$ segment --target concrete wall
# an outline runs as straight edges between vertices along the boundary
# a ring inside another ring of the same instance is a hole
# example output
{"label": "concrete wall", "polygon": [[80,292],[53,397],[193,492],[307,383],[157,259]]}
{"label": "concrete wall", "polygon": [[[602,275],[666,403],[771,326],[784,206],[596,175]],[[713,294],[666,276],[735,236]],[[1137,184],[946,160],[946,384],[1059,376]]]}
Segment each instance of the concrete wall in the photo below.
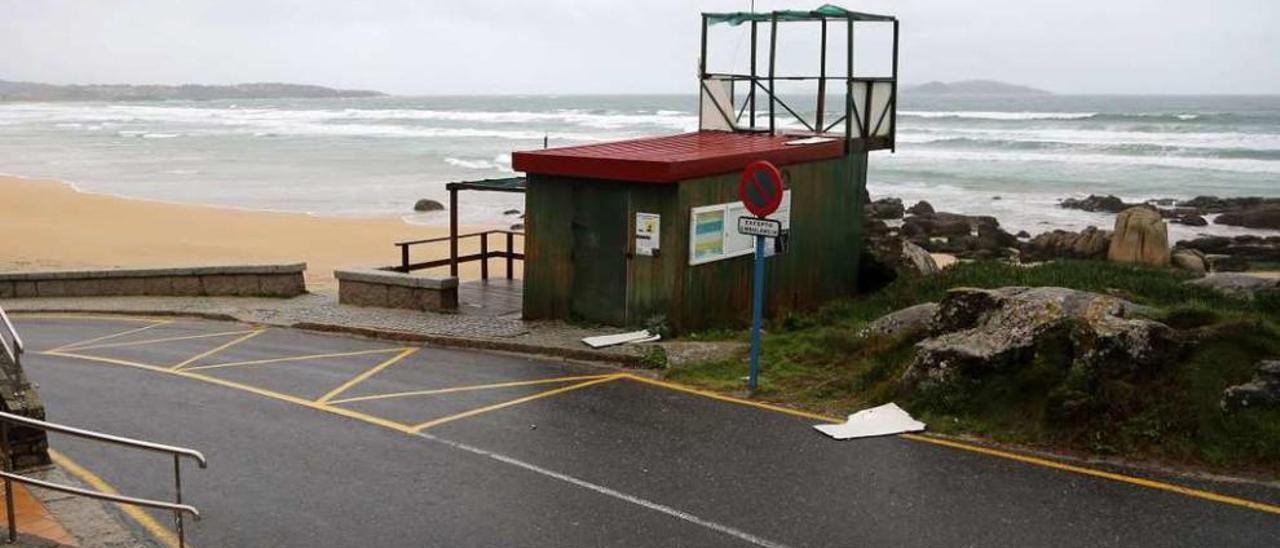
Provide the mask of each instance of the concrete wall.
{"label": "concrete wall", "polygon": [[228,296],[291,297],[306,293],[304,278],[305,263],[289,264],[241,265],[140,269],[119,269],[0,273],[0,298],[68,297],[91,296]]}
{"label": "concrete wall", "polygon": [[333,273],[339,282],[339,303],[357,306],[410,309],[437,312],[452,312],[458,309],[458,281],[456,277],[436,278],[419,277],[392,271],[370,269],[337,270]]}

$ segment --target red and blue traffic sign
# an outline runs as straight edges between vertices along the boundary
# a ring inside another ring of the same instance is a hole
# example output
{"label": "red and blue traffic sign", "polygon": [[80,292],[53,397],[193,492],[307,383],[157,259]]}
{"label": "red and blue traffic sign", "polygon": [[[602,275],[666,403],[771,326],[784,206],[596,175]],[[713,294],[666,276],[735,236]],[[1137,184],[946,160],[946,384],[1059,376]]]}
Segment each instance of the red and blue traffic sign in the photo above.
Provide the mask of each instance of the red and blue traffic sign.
{"label": "red and blue traffic sign", "polygon": [[782,202],[784,190],[782,175],[778,168],[768,161],[759,160],[747,165],[743,172],[738,189],[739,197],[747,210],[757,217],[764,218],[776,211]]}

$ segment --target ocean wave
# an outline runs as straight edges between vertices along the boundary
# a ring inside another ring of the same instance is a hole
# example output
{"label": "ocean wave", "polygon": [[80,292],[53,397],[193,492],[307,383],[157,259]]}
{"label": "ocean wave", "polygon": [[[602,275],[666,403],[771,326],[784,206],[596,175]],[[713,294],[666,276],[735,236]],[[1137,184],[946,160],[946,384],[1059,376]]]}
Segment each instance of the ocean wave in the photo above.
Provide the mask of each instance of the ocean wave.
{"label": "ocean wave", "polygon": [[1112,166],[1139,166],[1246,173],[1280,174],[1280,162],[1267,160],[1198,157],[1164,156],[1139,156],[1092,153],[1064,153],[986,150],[953,150],[939,149],[901,148],[887,161],[928,161],[1010,163],[1064,163]]}
{"label": "ocean wave", "polygon": [[949,118],[1016,121],[1021,120],[1066,120],[1087,119],[1099,115],[1094,112],[1021,112],[987,111],[904,111],[900,110],[897,114],[901,118]]}
{"label": "ocean wave", "polygon": [[1223,149],[1280,150],[1280,134],[1271,133],[1217,132],[1177,132],[1131,131],[1096,129],[1071,129],[1049,128],[1025,129],[1012,128],[1004,129],[982,128],[914,128],[902,127],[898,135],[898,143],[926,144],[964,138],[978,142],[989,141],[994,148],[1000,146],[1000,142],[1055,142],[1079,145],[1150,145],[1189,148]]}
{"label": "ocean wave", "polygon": [[912,144],[948,149],[995,150],[1013,150],[1054,151],[1066,153],[1079,152],[1092,152],[1122,155],[1149,156],[1181,156],[1186,157],[1250,159],[1280,161],[1280,149],[1252,149],[1193,146],[1189,147],[1142,143],[1100,143],[1092,142],[959,137],[939,137],[941,138],[911,139]]}

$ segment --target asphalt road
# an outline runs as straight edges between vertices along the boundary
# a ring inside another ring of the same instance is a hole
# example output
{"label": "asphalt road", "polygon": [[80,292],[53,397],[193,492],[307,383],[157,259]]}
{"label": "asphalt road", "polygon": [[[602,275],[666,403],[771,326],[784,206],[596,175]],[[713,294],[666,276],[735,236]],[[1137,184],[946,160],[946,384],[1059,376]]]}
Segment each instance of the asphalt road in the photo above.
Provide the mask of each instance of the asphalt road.
{"label": "asphalt road", "polygon": [[[1280,539],[1280,491],[1258,486],[1150,478],[1203,490],[1189,495],[1147,486],[898,437],[836,442],[812,430],[815,420],[699,396],[617,375],[615,370],[496,354],[403,346],[379,341],[210,321],[26,316],[15,319],[29,347],[24,366],[40,388],[51,421],[200,449],[209,458],[209,469],[184,468],[185,501],[200,507],[206,518],[187,527],[195,546],[881,546],[1277,546]],[[172,497],[172,462],[161,456],[54,436],[52,446],[128,495]],[[1260,509],[1241,506],[1239,499],[1261,502]]]}

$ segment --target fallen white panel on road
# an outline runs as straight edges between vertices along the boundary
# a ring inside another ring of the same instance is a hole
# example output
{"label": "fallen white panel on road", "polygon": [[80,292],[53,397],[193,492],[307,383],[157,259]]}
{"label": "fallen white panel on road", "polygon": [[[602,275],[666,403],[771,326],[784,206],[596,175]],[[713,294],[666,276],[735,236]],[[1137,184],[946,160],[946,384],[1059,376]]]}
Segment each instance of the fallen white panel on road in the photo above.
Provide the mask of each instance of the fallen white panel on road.
{"label": "fallen white panel on road", "polygon": [[653,334],[646,330],[632,332],[612,335],[606,335],[591,337],[587,337],[580,340],[593,348],[600,348],[632,342],[642,341],[646,339],[656,340]]}
{"label": "fallen white panel on road", "polygon": [[894,403],[890,403],[877,407],[863,410],[850,415],[846,423],[840,424],[833,424],[815,425],[815,429],[837,440],[889,435],[910,432],[919,432],[925,430],[926,424],[916,420]]}

